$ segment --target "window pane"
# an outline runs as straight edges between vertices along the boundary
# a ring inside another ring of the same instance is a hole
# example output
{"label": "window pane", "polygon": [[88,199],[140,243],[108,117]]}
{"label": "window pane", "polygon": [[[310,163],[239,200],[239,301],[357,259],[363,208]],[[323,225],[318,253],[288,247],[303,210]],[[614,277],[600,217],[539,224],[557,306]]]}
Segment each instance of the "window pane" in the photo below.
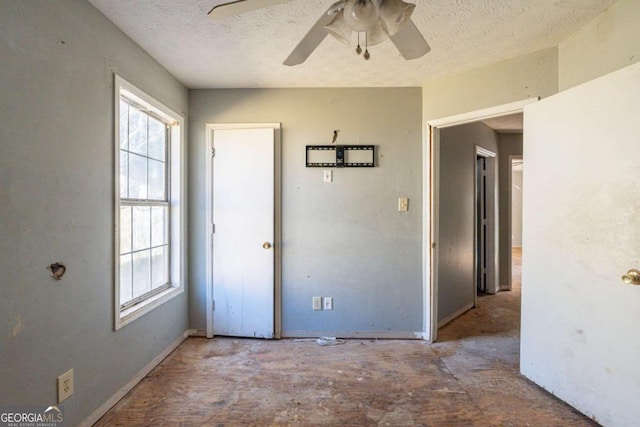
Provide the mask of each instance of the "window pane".
{"label": "window pane", "polygon": [[147,156],[147,115],[134,107],[129,107],[129,151]]}
{"label": "window pane", "polygon": [[165,151],[166,129],[166,125],[153,117],[149,117],[149,136],[148,141],[149,157],[162,161],[165,161]]}
{"label": "window pane", "polygon": [[134,199],[146,199],[148,194],[147,189],[147,159],[138,155],[130,154],[129,157],[129,198]]}
{"label": "window pane", "polygon": [[131,243],[132,237],[131,235],[132,207],[128,206],[120,207],[120,254],[131,252]]}
{"label": "window pane", "polygon": [[132,250],[137,251],[142,249],[146,249],[150,247],[150,236],[151,232],[150,225],[150,207],[146,206],[136,206],[132,207],[133,211],[132,222],[133,237]]}
{"label": "window pane", "polygon": [[120,189],[120,198],[128,198],[128,185],[129,187],[128,178],[128,157],[129,157],[128,153],[124,151],[120,151],[120,177],[119,181]]}
{"label": "window pane", "polygon": [[155,200],[166,200],[165,189],[165,163],[154,160],[149,159],[148,164],[149,178],[148,198]]}
{"label": "window pane", "polygon": [[120,255],[120,304],[123,304],[127,302],[132,299],[132,255]]}
{"label": "window pane", "polygon": [[119,130],[120,148],[124,149],[128,149],[128,116],[129,106],[125,101],[120,100],[119,123]]}
{"label": "window pane", "polygon": [[150,271],[150,250],[138,252],[133,254],[133,299],[151,290]]}
{"label": "window pane", "polygon": [[151,246],[153,247],[162,245],[168,243],[166,237],[166,225],[167,213],[168,207],[163,206],[151,207]]}
{"label": "window pane", "polygon": [[165,247],[158,248],[152,249],[152,288],[155,289],[168,283],[168,265],[167,248]]}

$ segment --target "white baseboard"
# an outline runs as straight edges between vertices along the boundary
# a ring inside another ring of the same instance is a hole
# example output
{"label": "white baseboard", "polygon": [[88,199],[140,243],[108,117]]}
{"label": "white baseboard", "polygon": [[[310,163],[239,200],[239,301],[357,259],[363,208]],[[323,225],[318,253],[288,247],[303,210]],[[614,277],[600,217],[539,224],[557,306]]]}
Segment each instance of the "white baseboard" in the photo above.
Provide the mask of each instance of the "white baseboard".
{"label": "white baseboard", "polygon": [[317,338],[323,336],[351,339],[403,339],[414,340],[423,339],[422,332],[406,331],[298,331],[295,330],[291,331],[282,331],[282,338]]}
{"label": "white baseboard", "polygon": [[438,328],[445,326],[448,323],[452,321],[456,318],[468,311],[474,307],[474,303],[472,302],[455,312],[438,323]]}
{"label": "white baseboard", "polygon": [[423,340],[427,342],[429,344],[431,344],[431,341],[427,332],[415,332],[415,338],[419,340]]}
{"label": "white baseboard", "polygon": [[206,331],[202,329],[191,329],[187,331],[188,336],[191,337],[206,337]]}
{"label": "white baseboard", "polygon": [[126,384],[111,397],[86,418],[79,426],[82,427],[90,427],[94,424],[112,408],[116,404],[136,385],[145,377],[185,340],[189,335],[190,330],[183,332],[182,336],[177,339],[173,342],[164,350],[154,358]]}

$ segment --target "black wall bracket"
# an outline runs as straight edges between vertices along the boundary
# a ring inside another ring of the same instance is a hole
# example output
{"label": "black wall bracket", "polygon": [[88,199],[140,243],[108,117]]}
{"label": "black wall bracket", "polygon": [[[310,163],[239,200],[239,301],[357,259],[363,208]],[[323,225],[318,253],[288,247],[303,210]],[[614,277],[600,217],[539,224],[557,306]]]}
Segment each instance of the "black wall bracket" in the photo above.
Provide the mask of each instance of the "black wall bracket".
{"label": "black wall bracket", "polygon": [[375,145],[306,145],[306,167],[375,167]]}

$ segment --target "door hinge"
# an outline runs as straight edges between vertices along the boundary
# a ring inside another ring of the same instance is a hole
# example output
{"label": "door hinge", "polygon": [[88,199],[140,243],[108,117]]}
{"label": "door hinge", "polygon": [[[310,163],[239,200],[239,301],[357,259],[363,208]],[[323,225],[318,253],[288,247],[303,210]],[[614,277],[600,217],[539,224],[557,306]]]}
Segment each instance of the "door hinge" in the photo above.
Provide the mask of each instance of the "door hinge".
{"label": "door hinge", "polygon": [[215,224],[210,224],[210,234],[214,234],[215,232]]}
{"label": "door hinge", "polygon": [[212,311],[215,311],[215,300],[212,300]]}
{"label": "door hinge", "polygon": [[216,151],[214,147],[212,147],[212,149],[211,153],[212,157],[215,157],[215,153]]}

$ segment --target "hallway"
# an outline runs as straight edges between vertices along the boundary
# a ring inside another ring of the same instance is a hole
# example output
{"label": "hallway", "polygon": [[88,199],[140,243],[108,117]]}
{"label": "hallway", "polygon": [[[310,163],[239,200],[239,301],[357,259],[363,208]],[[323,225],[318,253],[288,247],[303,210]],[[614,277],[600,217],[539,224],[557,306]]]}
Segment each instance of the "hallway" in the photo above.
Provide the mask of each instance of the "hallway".
{"label": "hallway", "polygon": [[440,330],[439,342],[429,345],[419,341],[375,340],[348,340],[344,345],[320,346],[314,342],[290,340],[273,341],[227,338],[205,339],[193,338],[186,341],[98,422],[97,426],[176,426],[294,425],[305,426],[324,425],[347,426],[375,425],[396,426],[596,426],[591,421],[518,374],[519,345],[520,284],[514,281],[514,291],[479,297],[478,306]]}

